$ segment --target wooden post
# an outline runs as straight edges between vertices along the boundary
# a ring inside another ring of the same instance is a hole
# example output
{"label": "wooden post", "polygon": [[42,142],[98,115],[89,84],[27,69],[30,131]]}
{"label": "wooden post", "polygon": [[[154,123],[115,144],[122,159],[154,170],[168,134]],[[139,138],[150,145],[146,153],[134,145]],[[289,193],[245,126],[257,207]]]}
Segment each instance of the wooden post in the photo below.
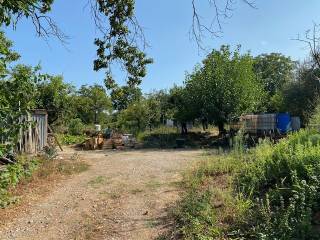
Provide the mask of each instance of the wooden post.
{"label": "wooden post", "polygon": [[62,147],[57,138],[50,126],[48,123],[48,128],[52,134],[59,147],[61,151],[63,151]]}

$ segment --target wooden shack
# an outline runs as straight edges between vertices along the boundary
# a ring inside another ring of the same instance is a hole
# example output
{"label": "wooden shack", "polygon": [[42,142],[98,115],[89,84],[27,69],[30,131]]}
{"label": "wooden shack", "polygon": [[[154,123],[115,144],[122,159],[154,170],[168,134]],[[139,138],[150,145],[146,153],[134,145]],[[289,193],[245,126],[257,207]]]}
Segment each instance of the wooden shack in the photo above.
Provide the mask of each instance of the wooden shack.
{"label": "wooden shack", "polygon": [[42,150],[47,145],[48,131],[48,115],[46,110],[37,109],[31,111],[28,115],[23,118],[23,120],[28,122],[28,126],[26,130],[21,130],[20,135],[20,139],[17,145],[17,151],[21,153],[35,154]]}

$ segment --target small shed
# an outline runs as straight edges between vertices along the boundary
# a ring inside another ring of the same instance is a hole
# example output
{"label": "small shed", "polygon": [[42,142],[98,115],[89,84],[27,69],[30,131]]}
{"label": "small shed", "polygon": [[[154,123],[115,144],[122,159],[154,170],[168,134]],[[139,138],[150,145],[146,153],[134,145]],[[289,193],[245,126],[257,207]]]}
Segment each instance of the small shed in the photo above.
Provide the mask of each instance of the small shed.
{"label": "small shed", "polygon": [[24,117],[23,121],[24,120],[28,122],[28,126],[26,130],[20,132],[20,139],[17,146],[17,151],[23,153],[33,154],[43,150],[43,148],[47,145],[48,131],[48,115],[46,110],[41,109],[37,109],[31,111],[28,115]]}

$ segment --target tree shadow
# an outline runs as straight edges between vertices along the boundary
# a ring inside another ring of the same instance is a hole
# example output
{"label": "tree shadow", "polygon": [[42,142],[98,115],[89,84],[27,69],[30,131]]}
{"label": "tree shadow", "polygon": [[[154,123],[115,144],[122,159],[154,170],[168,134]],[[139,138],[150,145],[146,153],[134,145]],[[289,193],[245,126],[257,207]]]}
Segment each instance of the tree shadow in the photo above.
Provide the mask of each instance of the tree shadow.
{"label": "tree shadow", "polygon": [[214,135],[208,132],[189,132],[188,134],[172,133],[152,133],[148,134],[142,138],[140,143],[142,148],[158,148],[162,149],[183,148],[195,148],[193,149],[202,148],[210,148],[223,147],[223,148],[228,146],[228,142],[226,138]]}

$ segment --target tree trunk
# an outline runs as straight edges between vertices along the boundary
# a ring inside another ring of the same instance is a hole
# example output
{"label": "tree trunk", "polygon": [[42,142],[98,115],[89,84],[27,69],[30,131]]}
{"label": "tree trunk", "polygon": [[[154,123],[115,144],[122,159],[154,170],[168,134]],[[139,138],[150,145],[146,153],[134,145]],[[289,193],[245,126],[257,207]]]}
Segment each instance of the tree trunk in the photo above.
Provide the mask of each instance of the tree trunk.
{"label": "tree trunk", "polygon": [[208,129],[208,120],[206,119],[202,119],[202,125],[203,131],[209,130]]}
{"label": "tree trunk", "polygon": [[181,126],[182,130],[181,133],[183,134],[187,134],[188,133],[187,126],[187,125],[184,121],[182,124],[181,122]]}
{"label": "tree trunk", "polygon": [[97,119],[97,111],[95,109],[94,116],[94,120],[95,124],[98,124]]}
{"label": "tree trunk", "polygon": [[224,123],[222,122],[218,122],[217,126],[218,125],[219,132],[219,136],[223,136],[225,134]]}

